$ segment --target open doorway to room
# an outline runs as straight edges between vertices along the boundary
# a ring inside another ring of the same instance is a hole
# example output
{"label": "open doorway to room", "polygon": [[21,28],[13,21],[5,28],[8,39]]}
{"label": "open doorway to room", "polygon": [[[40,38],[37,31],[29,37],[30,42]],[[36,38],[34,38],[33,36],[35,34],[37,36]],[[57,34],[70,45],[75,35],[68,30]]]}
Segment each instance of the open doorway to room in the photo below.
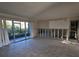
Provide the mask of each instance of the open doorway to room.
{"label": "open doorway to room", "polygon": [[13,42],[17,42],[25,40],[29,38],[30,36],[29,27],[29,23],[27,22],[19,21],[7,20],[6,21],[6,25],[8,32],[10,41]]}
{"label": "open doorway to room", "polygon": [[77,31],[78,27],[78,21],[77,20],[75,21],[71,21],[70,28],[70,39],[77,39],[77,33],[78,29]]}

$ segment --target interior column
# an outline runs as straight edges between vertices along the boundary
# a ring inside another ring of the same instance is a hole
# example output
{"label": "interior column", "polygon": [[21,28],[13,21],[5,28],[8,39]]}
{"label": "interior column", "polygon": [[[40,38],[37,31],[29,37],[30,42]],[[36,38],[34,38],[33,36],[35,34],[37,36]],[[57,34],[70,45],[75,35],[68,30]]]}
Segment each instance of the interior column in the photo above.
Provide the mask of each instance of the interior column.
{"label": "interior column", "polygon": [[68,28],[66,36],[66,40],[70,39],[69,38],[69,30]]}
{"label": "interior column", "polygon": [[26,36],[26,21],[24,22],[25,24],[25,39],[27,39]]}
{"label": "interior column", "polygon": [[55,37],[55,28],[54,30],[54,39]]}
{"label": "interior column", "polygon": [[12,28],[13,38],[15,42],[15,35],[14,30],[15,32],[14,27],[14,21],[12,19]]}
{"label": "interior column", "polygon": [[63,28],[62,30],[62,36],[61,37],[63,41]]}
{"label": "interior column", "polygon": [[58,34],[58,40],[59,38],[59,28],[57,32]]}

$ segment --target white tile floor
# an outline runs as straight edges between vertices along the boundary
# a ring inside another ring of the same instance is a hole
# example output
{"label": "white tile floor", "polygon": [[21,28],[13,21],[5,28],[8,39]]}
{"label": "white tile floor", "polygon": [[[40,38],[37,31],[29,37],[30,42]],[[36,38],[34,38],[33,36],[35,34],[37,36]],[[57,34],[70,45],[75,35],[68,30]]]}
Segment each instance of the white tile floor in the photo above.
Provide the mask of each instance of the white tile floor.
{"label": "white tile floor", "polygon": [[0,56],[3,57],[1,56],[6,57],[4,56],[9,57],[74,57],[78,56],[79,58],[79,44],[65,44],[61,43],[61,40],[53,39],[43,39],[39,38],[41,39],[37,38],[39,39],[35,38],[37,39],[33,39],[22,41],[23,42],[14,43],[4,47],[0,48]]}

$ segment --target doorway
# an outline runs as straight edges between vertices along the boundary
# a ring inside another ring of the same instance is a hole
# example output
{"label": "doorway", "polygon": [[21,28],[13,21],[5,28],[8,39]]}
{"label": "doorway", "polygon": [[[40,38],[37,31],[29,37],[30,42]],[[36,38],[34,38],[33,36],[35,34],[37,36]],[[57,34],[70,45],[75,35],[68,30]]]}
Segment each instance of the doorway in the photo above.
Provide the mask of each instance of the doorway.
{"label": "doorway", "polygon": [[78,29],[77,31],[78,27],[78,21],[71,21],[70,28],[70,39],[77,39],[77,33]]}

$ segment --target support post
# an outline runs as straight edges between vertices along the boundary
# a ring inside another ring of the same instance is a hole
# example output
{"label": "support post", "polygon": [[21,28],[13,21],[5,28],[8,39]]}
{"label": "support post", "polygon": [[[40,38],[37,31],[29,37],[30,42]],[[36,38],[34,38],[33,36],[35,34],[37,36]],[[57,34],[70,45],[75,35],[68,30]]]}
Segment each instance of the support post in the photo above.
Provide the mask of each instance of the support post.
{"label": "support post", "polygon": [[15,42],[15,34],[14,25],[14,21],[12,19],[12,30],[14,42]]}
{"label": "support post", "polygon": [[69,29],[67,29],[66,39],[68,42],[69,38]]}
{"label": "support post", "polygon": [[59,28],[57,32],[58,32],[58,40],[59,38]]}
{"label": "support post", "polygon": [[63,28],[62,30],[62,37],[61,37],[63,41]]}
{"label": "support post", "polygon": [[45,39],[46,37],[46,28],[45,30]]}
{"label": "support post", "polygon": [[55,28],[54,30],[54,39],[55,37]]}
{"label": "support post", "polygon": [[27,39],[26,36],[26,22],[24,22],[25,24],[25,39]]}

